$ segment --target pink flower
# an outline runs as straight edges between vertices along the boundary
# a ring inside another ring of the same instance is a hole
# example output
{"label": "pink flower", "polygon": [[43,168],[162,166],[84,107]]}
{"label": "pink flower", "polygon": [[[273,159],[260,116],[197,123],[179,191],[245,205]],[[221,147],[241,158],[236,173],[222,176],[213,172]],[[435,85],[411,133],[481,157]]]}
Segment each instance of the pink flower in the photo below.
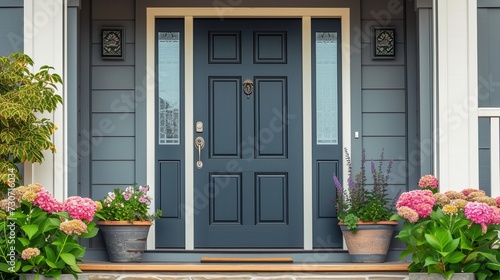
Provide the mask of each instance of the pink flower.
{"label": "pink flower", "polygon": [[500,224],[500,208],[492,206],[490,206],[493,211],[492,213],[491,220],[491,224],[496,224],[496,225]]}
{"label": "pink flower", "polygon": [[432,175],[426,175],[420,178],[418,185],[422,188],[429,187],[429,188],[434,189],[438,188],[438,182],[437,178]]}
{"label": "pink flower", "polygon": [[491,223],[493,214],[493,209],[488,205],[484,203],[476,202],[470,202],[465,206],[464,210],[465,216],[466,214],[467,219],[469,219],[473,222],[482,226],[483,232],[484,233],[485,233],[487,229],[487,225]]}
{"label": "pink flower", "polygon": [[127,201],[131,198],[131,194],[126,192],[121,193],[123,194],[125,200]]}
{"label": "pink flower", "polygon": [[432,211],[432,209],[435,203],[435,199],[432,191],[428,190],[415,190],[411,191],[402,193],[397,202],[396,206],[399,211],[399,208],[404,206],[408,207],[412,209],[418,213],[419,217],[424,218],[428,217]]}
{"label": "pink flower", "polygon": [[482,190],[472,188],[468,188],[461,191],[465,196],[468,196],[473,193],[477,192],[484,195],[486,193]]}
{"label": "pink flower", "polygon": [[57,212],[61,212],[63,208],[61,203],[54,198],[52,196],[46,189],[43,189],[38,192],[38,197],[34,200],[33,204],[37,206],[45,211],[49,213]]}
{"label": "pink flower", "polygon": [[498,206],[500,206],[500,196],[495,198],[497,205]]}
{"label": "pink flower", "polygon": [[97,209],[97,205],[92,199],[88,198],[83,198],[79,196],[73,196],[68,198],[64,204],[64,211],[68,212],[73,219],[92,221],[95,213]]}
{"label": "pink flower", "polygon": [[148,185],[144,186],[145,187],[141,186],[139,187],[139,191],[143,193],[143,194],[147,194],[147,193],[149,190],[149,185]]}
{"label": "pink flower", "polygon": [[408,221],[413,223],[418,221],[419,217],[418,213],[412,209],[406,206],[403,206],[399,208],[398,207],[397,211],[400,216],[408,220]]}
{"label": "pink flower", "polygon": [[150,201],[149,199],[142,196],[137,200],[141,203],[144,203],[148,205],[150,205]]}

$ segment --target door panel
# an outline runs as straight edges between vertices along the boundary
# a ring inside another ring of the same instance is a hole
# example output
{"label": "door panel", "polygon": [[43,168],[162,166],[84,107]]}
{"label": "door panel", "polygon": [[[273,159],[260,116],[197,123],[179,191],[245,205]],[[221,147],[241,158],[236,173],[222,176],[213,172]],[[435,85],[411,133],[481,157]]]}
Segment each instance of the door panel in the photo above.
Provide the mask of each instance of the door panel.
{"label": "door panel", "polygon": [[[204,131],[195,133],[195,137],[202,136],[205,140],[205,147],[201,152],[202,169],[195,168],[194,188],[195,192],[195,248],[303,248],[302,110],[301,20],[294,19],[196,19],[194,27],[194,79],[194,119],[204,123]],[[244,92],[243,85],[248,80],[253,81],[252,92]],[[196,149],[194,162],[198,161],[198,153]]]}
{"label": "door panel", "polygon": [[[157,19],[156,24],[156,74],[155,97],[156,101],[155,136],[155,198],[156,207],[162,209],[163,214],[155,223],[156,237],[156,248],[185,248],[185,208],[184,167],[185,163],[184,126],[184,82],[183,78],[184,68],[184,21],[180,19]],[[169,238],[163,238],[167,232]]]}

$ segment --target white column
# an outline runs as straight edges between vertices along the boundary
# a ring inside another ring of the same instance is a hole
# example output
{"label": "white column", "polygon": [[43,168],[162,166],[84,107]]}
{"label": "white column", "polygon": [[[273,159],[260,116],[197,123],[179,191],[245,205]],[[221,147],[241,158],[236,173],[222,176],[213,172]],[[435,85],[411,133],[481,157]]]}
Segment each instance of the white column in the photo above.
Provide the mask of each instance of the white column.
{"label": "white column", "polygon": [[434,89],[437,97],[437,170],[441,191],[452,189],[460,189],[464,187],[478,187],[478,125],[477,82],[477,0],[433,0],[434,18],[437,22],[435,29],[435,74],[434,79],[435,85]]}
{"label": "white column", "polygon": [[[24,52],[30,56],[35,62],[33,71],[38,71],[40,66],[47,65],[51,66],[55,68],[54,72],[60,74],[64,82],[66,75],[66,14],[67,4],[66,0],[24,0]],[[40,183],[46,188],[59,200],[64,199],[67,193],[67,168],[66,164],[67,152],[66,135],[67,129],[65,120],[66,114],[64,105],[59,105],[56,111],[50,114],[44,114],[43,117],[49,117],[59,128],[54,134],[52,140],[58,152],[54,154],[50,151],[43,152],[45,159],[42,164],[25,164],[24,180],[25,184],[34,183]],[[66,84],[58,86],[57,94],[63,96],[63,103],[66,98]]]}

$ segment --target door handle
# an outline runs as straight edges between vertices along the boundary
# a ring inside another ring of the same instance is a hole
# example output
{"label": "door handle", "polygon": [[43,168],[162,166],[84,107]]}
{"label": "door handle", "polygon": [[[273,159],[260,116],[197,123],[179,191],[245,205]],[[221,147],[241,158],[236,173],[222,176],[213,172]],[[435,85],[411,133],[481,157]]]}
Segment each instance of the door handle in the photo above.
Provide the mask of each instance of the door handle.
{"label": "door handle", "polygon": [[195,140],[195,147],[198,151],[198,161],[196,162],[196,166],[199,170],[200,169],[203,167],[203,164],[201,160],[201,152],[204,147],[205,143],[205,141],[203,137],[202,136],[198,136]]}

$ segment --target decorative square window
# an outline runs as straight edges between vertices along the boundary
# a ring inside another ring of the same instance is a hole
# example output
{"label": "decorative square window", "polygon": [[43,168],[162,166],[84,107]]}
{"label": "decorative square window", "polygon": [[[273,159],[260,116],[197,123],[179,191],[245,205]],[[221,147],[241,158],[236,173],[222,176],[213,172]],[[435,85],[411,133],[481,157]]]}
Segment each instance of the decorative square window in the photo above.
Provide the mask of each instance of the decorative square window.
{"label": "decorative square window", "polygon": [[372,59],[395,59],[395,46],[396,42],[395,41],[396,33],[394,27],[372,27],[372,36],[371,40],[372,46]]}
{"label": "decorative square window", "polygon": [[124,59],[125,51],[125,39],[124,41],[125,33],[125,29],[122,27],[103,27],[101,30],[101,40],[102,44],[101,53],[101,57],[104,59]]}

